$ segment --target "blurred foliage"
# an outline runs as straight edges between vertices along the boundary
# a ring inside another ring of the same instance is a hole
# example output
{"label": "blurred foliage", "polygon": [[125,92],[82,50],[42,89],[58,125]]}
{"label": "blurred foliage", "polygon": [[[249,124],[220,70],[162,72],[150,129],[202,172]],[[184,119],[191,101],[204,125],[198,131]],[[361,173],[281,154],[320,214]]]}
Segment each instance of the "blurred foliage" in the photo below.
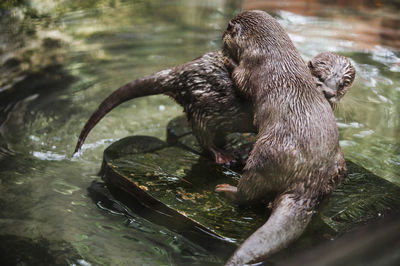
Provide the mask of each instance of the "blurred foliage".
{"label": "blurred foliage", "polygon": [[5,9],[14,7],[21,6],[24,4],[26,4],[26,0],[2,0],[0,3],[0,9]]}
{"label": "blurred foliage", "polygon": [[48,13],[39,13],[36,8],[32,7],[29,1],[7,1],[1,3],[2,7],[0,19],[0,93],[13,88],[15,84],[24,79],[27,73],[37,72],[49,66],[53,66],[59,64],[63,61],[63,54],[60,49],[65,41],[61,40],[62,33],[56,33],[57,29],[55,22]]}

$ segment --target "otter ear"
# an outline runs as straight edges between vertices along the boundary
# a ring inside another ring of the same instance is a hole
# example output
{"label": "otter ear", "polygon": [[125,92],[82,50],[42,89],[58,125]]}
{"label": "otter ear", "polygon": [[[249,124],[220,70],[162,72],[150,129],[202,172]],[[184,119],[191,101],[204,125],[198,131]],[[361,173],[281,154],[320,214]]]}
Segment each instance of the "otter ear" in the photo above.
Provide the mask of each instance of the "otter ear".
{"label": "otter ear", "polygon": [[241,30],[241,26],[238,24],[231,21],[229,21],[228,26],[226,31],[230,33],[232,36],[236,36],[236,35],[240,34]]}
{"label": "otter ear", "polygon": [[231,21],[229,21],[227,29],[228,32],[232,32],[232,31],[234,28],[234,23]]}
{"label": "otter ear", "polygon": [[314,67],[311,60],[310,62],[309,60],[308,65],[309,69],[313,69]]}

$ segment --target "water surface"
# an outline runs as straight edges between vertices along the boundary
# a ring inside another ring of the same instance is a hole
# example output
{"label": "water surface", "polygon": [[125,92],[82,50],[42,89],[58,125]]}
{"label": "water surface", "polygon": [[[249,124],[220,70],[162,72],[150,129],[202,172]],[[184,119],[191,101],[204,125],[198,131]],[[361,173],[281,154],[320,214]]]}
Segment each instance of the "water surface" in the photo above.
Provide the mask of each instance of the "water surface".
{"label": "water surface", "polygon": [[[400,57],[398,5],[376,1],[372,4],[363,4],[358,1],[348,1],[345,5],[322,1],[289,1],[284,4],[272,4],[268,1],[105,1],[32,1],[7,1],[0,5],[0,189],[0,241],[15,245],[14,252],[0,253],[4,262],[15,257],[22,260],[49,258],[49,264],[142,264],[155,265],[196,263],[201,265],[221,262],[205,251],[176,234],[136,216],[126,218],[100,209],[88,196],[87,189],[93,180],[97,180],[104,149],[114,141],[129,135],[147,135],[165,139],[165,127],[170,119],[182,113],[182,108],[165,96],[146,97],[125,103],[105,117],[90,134],[79,156],[70,158],[81,127],[100,102],[113,90],[131,80],[190,60],[220,47],[220,38],[228,20],[243,8],[258,8],[271,12],[286,29],[306,61],[322,51],[334,51],[349,57],[357,68],[357,78],[352,89],[344,99],[340,109],[336,114],[341,136],[341,143],[347,158],[395,184],[400,185]],[[23,256],[31,248],[33,256]],[[39,245],[38,250],[32,250],[32,244]]]}

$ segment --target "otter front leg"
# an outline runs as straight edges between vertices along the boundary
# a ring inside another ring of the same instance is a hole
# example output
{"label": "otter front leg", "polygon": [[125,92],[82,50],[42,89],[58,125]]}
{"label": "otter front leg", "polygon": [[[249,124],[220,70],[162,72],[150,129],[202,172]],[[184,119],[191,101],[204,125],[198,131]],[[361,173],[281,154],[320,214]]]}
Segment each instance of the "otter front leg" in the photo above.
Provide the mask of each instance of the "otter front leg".
{"label": "otter front leg", "polygon": [[226,68],[229,73],[232,73],[237,66],[238,66],[236,62],[232,59],[226,56],[224,56],[224,64]]}

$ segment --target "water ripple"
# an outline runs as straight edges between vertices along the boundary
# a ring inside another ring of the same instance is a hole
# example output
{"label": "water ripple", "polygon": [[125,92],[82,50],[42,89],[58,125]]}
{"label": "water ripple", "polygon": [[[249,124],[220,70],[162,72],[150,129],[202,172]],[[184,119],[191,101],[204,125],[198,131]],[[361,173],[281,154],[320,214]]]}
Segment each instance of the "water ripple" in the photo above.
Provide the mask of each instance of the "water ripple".
{"label": "water ripple", "polygon": [[60,161],[66,159],[66,156],[61,154],[58,154],[53,152],[47,151],[48,152],[43,152],[33,151],[32,154],[35,157],[41,160],[54,161]]}

